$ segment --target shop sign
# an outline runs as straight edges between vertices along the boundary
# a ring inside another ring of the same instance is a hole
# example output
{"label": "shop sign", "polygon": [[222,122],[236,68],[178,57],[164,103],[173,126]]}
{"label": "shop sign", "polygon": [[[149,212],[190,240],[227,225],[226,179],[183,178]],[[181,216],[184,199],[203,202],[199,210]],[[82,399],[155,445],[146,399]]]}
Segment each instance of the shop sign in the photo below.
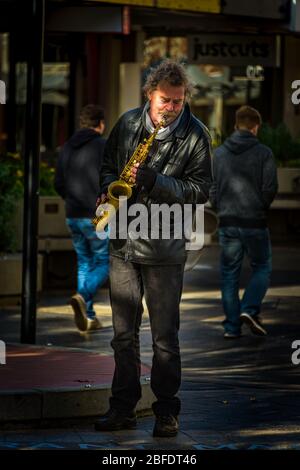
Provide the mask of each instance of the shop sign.
{"label": "shop sign", "polygon": [[264,69],[262,66],[258,65],[248,65],[246,69],[246,77],[250,80],[264,80]]}
{"label": "shop sign", "polygon": [[188,37],[188,59],[189,63],[200,64],[218,64],[236,66],[246,65],[279,66],[280,38],[276,36],[233,35],[219,35],[208,34],[204,35],[194,35]]}

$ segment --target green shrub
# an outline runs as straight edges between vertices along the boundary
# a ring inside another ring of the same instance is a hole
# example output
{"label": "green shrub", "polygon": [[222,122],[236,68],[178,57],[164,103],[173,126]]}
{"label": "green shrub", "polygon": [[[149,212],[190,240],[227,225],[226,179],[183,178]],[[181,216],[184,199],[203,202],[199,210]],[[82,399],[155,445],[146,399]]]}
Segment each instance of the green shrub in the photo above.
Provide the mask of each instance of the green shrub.
{"label": "green shrub", "polygon": [[56,192],[54,187],[55,169],[49,166],[47,163],[41,162],[40,169],[40,190],[39,192],[40,196],[57,196],[57,192]]}
{"label": "green shrub", "polygon": [[[16,247],[15,218],[15,213],[18,201],[23,197],[24,188],[23,179],[23,162],[18,154],[7,154],[0,156],[0,252],[11,252],[15,251]],[[57,194],[54,188],[54,169],[50,167],[47,163],[41,162],[40,169],[40,196],[55,196]]]}
{"label": "green shrub", "polygon": [[284,123],[279,124],[276,128],[272,128],[269,124],[264,123],[261,127],[259,131],[258,135],[260,142],[268,146],[272,149],[274,156],[278,166],[300,167],[300,139],[293,139],[288,129]]}
{"label": "green shrub", "polygon": [[18,200],[23,196],[23,174],[21,161],[18,155],[9,154],[0,157],[0,238],[0,252],[7,252],[14,251],[16,246],[16,238],[14,224],[15,211]]}

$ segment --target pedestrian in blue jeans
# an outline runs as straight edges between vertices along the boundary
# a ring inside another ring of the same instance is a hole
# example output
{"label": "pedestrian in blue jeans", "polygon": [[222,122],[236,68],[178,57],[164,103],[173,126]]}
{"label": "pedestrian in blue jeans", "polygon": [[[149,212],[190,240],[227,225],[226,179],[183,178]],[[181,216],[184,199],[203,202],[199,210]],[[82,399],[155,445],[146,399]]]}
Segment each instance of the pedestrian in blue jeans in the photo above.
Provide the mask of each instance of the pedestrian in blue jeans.
{"label": "pedestrian in blue jeans", "polygon": [[[109,268],[108,245],[108,238],[104,240],[100,240],[96,235],[95,228],[90,218],[67,218],[67,224],[72,235],[72,240],[77,256],[77,293],[71,300],[71,305],[77,304],[78,293],[84,299],[86,313],[76,315],[76,306],[74,311],[75,315],[75,320],[79,329],[85,331],[87,326],[91,329],[95,329],[95,326],[99,326],[99,321],[96,316],[93,306],[93,299],[99,288],[104,284],[108,277]],[[85,319],[87,316],[87,322]]]}
{"label": "pedestrian in blue jeans", "polygon": [[109,270],[108,239],[101,240],[97,237],[94,226],[91,221],[95,213],[105,140],[102,136],[105,126],[103,109],[96,105],[87,105],[80,112],[80,128],[65,144],[59,156],[56,172],[55,183],[56,191],[64,198],[67,217],[66,221],[72,236],[73,245],[77,255],[77,293],[71,297],[70,303],[73,309],[75,323],[80,331],[89,331],[101,328],[101,323],[97,318],[93,307],[94,295],[107,279]]}
{"label": "pedestrian in blue jeans", "polygon": [[[225,315],[224,325],[224,337],[230,339],[238,338],[241,334],[241,326],[244,322],[254,334],[263,336],[267,333],[260,320],[259,316],[263,299],[269,286],[272,267],[272,255],[269,231],[267,227],[267,212],[276,194],[278,186],[276,166],[271,149],[259,142],[257,134],[261,121],[260,112],[249,106],[243,106],[236,111],[235,131],[215,152],[213,165],[214,181],[210,191],[210,199],[212,206],[216,209],[219,219],[219,241],[221,248],[221,260],[222,302]],[[239,286],[242,263],[245,256],[249,259],[252,273],[242,298],[239,297]]]}

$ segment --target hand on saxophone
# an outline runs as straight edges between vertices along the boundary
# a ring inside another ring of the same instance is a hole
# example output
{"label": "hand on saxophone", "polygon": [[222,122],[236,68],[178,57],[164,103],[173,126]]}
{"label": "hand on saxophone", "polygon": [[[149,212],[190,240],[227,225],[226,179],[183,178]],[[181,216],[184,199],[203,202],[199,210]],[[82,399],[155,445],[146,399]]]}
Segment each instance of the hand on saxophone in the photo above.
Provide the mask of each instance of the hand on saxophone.
{"label": "hand on saxophone", "polygon": [[130,183],[131,183],[135,184],[136,182],[136,178],[138,169],[140,165],[140,163],[136,163],[132,166],[131,171]]}
{"label": "hand on saxophone", "polygon": [[149,167],[144,164],[137,163],[133,165],[131,172],[131,177],[134,183],[135,183],[141,187],[143,186],[148,192],[151,191],[151,190],[155,183],[157,174],[155,170],[154,169]]}
{"label": "hand on saxophone", "polygon": [[102,204],[103,204],[107,201],[108,197],[106,193],[103,193],[97,198],[96,203],[96,213],[98,217],[100,217],[102,216],[104,211],[97,211],[98,207]]}
{"label": "hand on saxophone", "polygon": [[96,203],[96,207],[97,209],[99,205],[103,203],[107,200],[107,195],[106,193],[102,193],[100,196],[100,197],[97,198]]}

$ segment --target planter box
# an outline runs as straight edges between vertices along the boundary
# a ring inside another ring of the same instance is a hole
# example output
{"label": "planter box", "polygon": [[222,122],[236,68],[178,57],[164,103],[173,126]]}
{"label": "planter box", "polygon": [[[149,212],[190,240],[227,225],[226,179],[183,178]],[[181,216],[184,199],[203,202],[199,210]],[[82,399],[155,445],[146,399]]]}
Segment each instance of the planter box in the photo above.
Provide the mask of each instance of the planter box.
{"label": "planter box", "polygon": [[[64,201],[58,196],[41,196],[39,199],[39,240],[38,247],[40,251],[68,251],[73,249],[71,238],[65,222],[65,210]],[[23,209],[23,200],[19,201],[16,213],[15,221],[17,237],[17,249],[22,251]]]}
{"label": "planter box", "polygon": [[279,186],[278,193],[271,206],[268,216],[268,223],[270,230],[272,241],[278,243],[299,243],[299,233],[300,228],[299,224],[300,204],[300,168],[278,168],[277,173]]}
{"label": "planter box", "polygon": [[[0,296],[3,297],[13,296],[17,296],[21,295],[22,289],[22,254],[8,254],[6,255],[0,256]],[[43,255],[39,254],[38,257],[38,264],[37,287],[37,292],[40,292],[42,288]]]}
{"label": "planter box", "polygon": [[280,194],[290,194],[292,193],[300,195],[300,168],[278,168],[277,172],[278,176],[279,189],[278,192]]}
{"label": "planter box", "polygon": [[39,237],[70,237],[70,234],[66,225],[65,220],[66,217],[65,212],[65,207],[63,199],[59,197],[53,196],[41,196],[39,202]]}
{"label": "planter box", "polygon": [[273,202],[270,209],[281,210],[300,210],[300,168],[278,168],[277,172],[278,176],[278,185],[279,183],[278,193]]}

